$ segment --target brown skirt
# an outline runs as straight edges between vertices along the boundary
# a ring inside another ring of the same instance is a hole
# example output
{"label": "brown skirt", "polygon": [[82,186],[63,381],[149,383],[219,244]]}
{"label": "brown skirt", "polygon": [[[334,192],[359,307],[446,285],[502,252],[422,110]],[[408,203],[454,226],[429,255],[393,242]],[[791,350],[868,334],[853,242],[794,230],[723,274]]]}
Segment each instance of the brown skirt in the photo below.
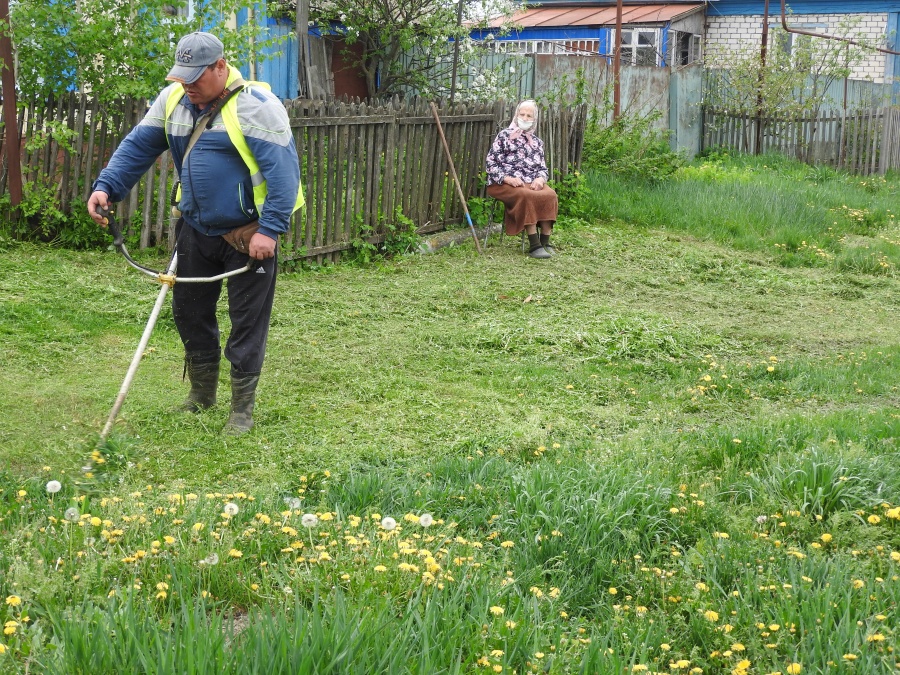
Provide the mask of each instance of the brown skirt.
{"label": "brown skirt", "polygon": [[517,235],[528,225],[535,225],[541,221],[549,221],[555,223],[558,213],[558,198],[556,192],[548,186],[540,190],[532,190],[527,184],[520,187],[512,187],[504,184],[487,186],[487,195],[505,204],[504,227],[507,235]]}

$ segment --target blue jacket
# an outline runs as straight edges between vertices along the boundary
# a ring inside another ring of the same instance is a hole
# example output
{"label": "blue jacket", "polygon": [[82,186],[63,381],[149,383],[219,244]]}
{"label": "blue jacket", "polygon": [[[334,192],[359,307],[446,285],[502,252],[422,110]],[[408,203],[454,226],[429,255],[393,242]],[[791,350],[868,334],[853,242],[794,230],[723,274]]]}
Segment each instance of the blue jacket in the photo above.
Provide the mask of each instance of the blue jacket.
{"label": "blue jacket", "polygon": [[176,85],[171,85],[160,93],[144,118],[123,140],[93,185],[94,189],[106,192],[112,201],[121,201],[164,151],[171,148],[173,160],[182,183],[182,193],[179,207],[185,222],[203,234],[216,236],[258,219],[261,233],[274,239],[288,230],[300,183],[299,162],[286,111],[277,97],[261,87],[248,87],[237,94],[237,114],[241,129],[267,183],[268,191],[263,212],[259,213],[253,201],[253,189],[249,170],[227,134],[221,114],[217,114],[212,127],[202,133],[183,165],[184,154],[196,120],[202,111],[184,95],[170,118],[166,120],[166,102]]}

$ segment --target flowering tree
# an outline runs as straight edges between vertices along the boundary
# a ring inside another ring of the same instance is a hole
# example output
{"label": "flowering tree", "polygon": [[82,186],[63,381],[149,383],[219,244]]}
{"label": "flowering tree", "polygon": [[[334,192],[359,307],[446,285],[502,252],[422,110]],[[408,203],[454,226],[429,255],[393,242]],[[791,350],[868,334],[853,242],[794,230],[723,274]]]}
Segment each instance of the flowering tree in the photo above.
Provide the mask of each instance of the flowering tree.
{"label": "flowering tree", "polygon": [[225,28],[223,18],[253,4],[252,0],[196,0],[191,18],[184,9],[186,0],[18,0],[11,8],[12,37],[16,52],[18,89],[23,96],[44,98],[76,87],[90,92],[103,101],[111,101],[126,95],[149,98],[158,92],[172,63],[175,42],[185,34],[208,25],[225,42],[227,58],[246,59],[254,40],[257,46],[264,43],[261,29],[253,24],[234,29]]}
{"label": "flowering tree", "polygon": [[337,33],[348,47],[359,46],[360,50],[345,49],[345,57],[365,75],[368,94],[372,97],[400,93],[406,88],[412,88],[425,95],[439,94],[448,90],[453,68],[452,40],[459,40],[459,66],[476,51],[468,32],[486,24],[489,18],[501,16],[507,20],[525,5],[513,0],[463,0],[462,26],[458,20],[458,4],[445,0],[311,0],[310,16],[325,33]]}

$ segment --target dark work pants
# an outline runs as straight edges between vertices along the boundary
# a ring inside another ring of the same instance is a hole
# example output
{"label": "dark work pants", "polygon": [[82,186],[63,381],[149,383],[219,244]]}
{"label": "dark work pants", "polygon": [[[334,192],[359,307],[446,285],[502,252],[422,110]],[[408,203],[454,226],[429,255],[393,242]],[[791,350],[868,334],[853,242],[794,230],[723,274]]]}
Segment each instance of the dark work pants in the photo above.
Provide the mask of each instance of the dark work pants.
{"label": "dark work pants", "polygon": [[[249,270],[226,280],[231,329],[225,349],[225,356],[235,369],[245,373],[260,373],[263,364],[276,283],[277,257],[255,262]],[[216,313],[216,306],[221,293],[222,281],[208,283],[176,283],[173,288],[173,313],[175,323],[187,353],[216,353],[220,347],[220,335]],[[210,277],[240,268],[247,264],[249,257],[233,248],[220,236],[206,236],[180,220],[176,229],[176,243],[178,259],[177,277]]]}

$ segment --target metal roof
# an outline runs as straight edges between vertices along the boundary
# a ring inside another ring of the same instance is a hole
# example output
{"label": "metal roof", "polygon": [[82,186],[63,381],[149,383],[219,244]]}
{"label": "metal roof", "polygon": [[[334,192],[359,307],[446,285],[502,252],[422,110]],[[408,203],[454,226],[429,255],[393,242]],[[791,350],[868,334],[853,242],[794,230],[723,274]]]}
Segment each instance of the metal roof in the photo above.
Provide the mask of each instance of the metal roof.
{"label": "metal roof", "polygon": [[[582,5],[567,7],[539,7],[516,13],[512,18],[512,22],[525,28],[538,27],[599,26],[614,26],[616,22],[616,6],[588,7]],[[629,25],[666,23],[682,18],[704,8],[703,2],[694,4],[649,4],[623,7],[622,22]],[[491,27],[499,27],[503,21],[497,20],[491,23]]]}

